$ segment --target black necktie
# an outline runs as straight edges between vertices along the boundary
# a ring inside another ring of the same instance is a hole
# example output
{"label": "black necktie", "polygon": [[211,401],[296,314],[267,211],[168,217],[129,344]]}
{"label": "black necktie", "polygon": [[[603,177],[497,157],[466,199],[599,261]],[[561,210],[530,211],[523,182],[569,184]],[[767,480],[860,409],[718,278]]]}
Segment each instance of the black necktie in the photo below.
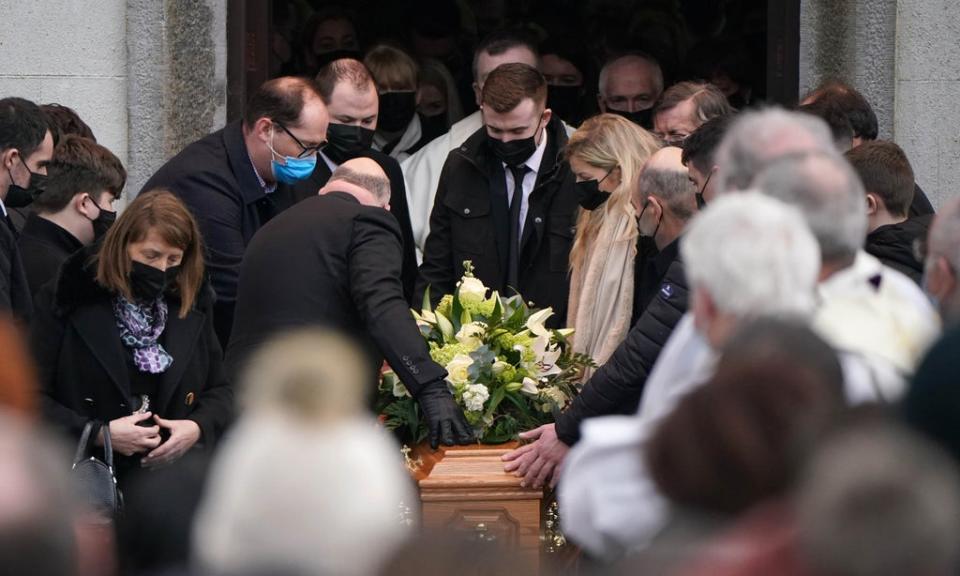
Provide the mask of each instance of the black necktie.
{"label": "black necktie", "polygon": [[509,250],[508,264],[507,287],[519,291],[519,258],[520,236],[520,211],[523,195],[523,182],[525,174],[528,170],[526,165],[509,167],[514,179],[514,187],[510,205]]}

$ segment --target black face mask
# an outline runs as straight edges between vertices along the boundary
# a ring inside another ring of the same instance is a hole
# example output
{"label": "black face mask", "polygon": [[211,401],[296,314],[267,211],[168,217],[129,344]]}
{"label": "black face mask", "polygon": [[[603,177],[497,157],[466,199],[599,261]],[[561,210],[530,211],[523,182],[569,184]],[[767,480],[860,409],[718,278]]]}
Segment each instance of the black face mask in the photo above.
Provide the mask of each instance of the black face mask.
{"label": "black face mask", "polygon": [[617,110],[608,108],[606,112],[621,116],[642,127],[647,130],[652,130],[653,126],[653,108],[632,112]]}
{"label": "black face mask", "polygon": [[422,136],[425,142],[430,141],[447,132],[448,128],[446,120],[448,115],[445,112],[431,116],[425,116],[418,113],[420,119]]}
{"label": "black face mask", "polygon": [[91,197],[90,200],[99,210],[98,216],[91,220],[94,234],[94,242],[99,241],[107,232],[116,220],[117,215],[115,211],[109,211],[103,208],[98,204]]}
{"label": "black face mask", "polygon": [[405,129],[412,119],[416,111],[416,91],[398,91],[396,92],[386,92],[379,95],[379,111],[377,125],[378,130],[385,132],[398,132]]}
{"label": "black face mask", "polygon": [[328,144],[323,148],[323,153],[336,163],[341,164],[362,154],[371,148],[375,131],[361,126],[329,123],[327,133]]}
{"label": "black face mask", "polygon": [[538,121],[537,128],[532,136],[522,139],[512,140],[508,142],[504,142],[487,134],[487,138],[494,155],[504,163],[511,167],[520,166],[533,155],[537,148],[536,136],[540,131],[540,121]]}
{"label": "black face mask", "polygon": [[548,88],[546,106],[562,119],[569,123],[578,124],[581,119],[582,114],[581,103],[581,94],[582,86],[572,86],[550,85]]}
{"label": "black face mask", "polygon": [[597,209],[606,202],[612,193],[599,190],[599,186],[612,172],[612,167],[603,178],[599,180],[594,179],[576,182],[576,187],[579,193],[579,205],[583,208],[590,211]]}
{"label": "black face mask", "polygon": [[180,266],[171,266],[165,271],[133,260],[130,275],[131,290],[136,299],[149,302],[155,301],[165,293],[168,287],[175,283],[180,270]]}
{"label": "black face mask", "polygon": [[697,205],[699,212],[705,209],[707,205],[706,201],[704,197],[704,192],[709,183],[713,173],[712,170],[706,179],[702,188],[696,193],[695,197]]}
{"label": "black face mask", "polygon": [[4,200],[4,206],[11,208],[21,208],[29,205],[44,191],[46,184],[47,176],[33,172],[26,166],[21,157],[20,161],[23,165],[30,175],[30,179],[26,187],[21,187],[14,182],[12,174],[8,168],[11,182],[8,188],[7,196]]}

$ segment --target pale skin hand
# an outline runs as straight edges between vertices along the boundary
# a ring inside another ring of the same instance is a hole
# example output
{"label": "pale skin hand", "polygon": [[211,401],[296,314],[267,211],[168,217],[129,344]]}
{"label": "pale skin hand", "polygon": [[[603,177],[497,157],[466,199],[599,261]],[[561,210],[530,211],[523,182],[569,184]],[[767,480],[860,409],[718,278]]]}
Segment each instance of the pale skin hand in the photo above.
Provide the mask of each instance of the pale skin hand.
{"label": "pale skin hand", "polygon": [[[161,441],[159,426],[138,426],[137,423],[149,420],[153,415],[149,412],[139,414],[135,414],[109,421],[110,436],[113,450],[126,456],[149,451],[160,445]],[[102,433],[97,443],[102,445]]]}
{"label": "pale skin hand", "polygon": [[547,424],[538,428],[520,434],[521,440],[535,440],[501,457],[505,463],[504,467],[505,471],[523,479],[521,485],[525,487],[542,488],[549,480],[551,488],[556,486],[559,475],[559,469],[570,448],[556,436],[555,424]]}
{"label": "pale skin hand", "polygon": [[170,436],[163,444],[153,450],[140,461],[142,466],[155,468],[173,463],[189,450],[200,439],[201,433],[199,425],[191,420],[168,420],[158,417],[153,418],[160,427],[169,430]]}

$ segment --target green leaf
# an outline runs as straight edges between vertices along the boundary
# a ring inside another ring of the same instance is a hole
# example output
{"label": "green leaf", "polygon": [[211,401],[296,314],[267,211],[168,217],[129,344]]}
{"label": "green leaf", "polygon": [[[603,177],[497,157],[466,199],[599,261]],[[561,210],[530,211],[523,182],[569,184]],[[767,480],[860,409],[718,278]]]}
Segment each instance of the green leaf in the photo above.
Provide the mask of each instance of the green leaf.
{"label": "green leaf", "polygon": [[488,320],[490,326],[494,326],[501,322],[503,315],[503,308],[500,296],[499,296],[498,292],[494,291],[492,297],[495,298],[495,303],[493,311],[490,316]]}
{"label": "green leaf", "polygon": [[430,285],[427,285],[424,292],[421,311],[425,314],[428,312],[432,312],[432,307],[430,301]]}
{"label": "green leaf", "polygon": [[467,324],[471,323],[473,320],[469,310],[465,309],[462,312],[460,319],[461,321],[461,326]]}
{"label": "green leaf", "polygon": [[489,405],[485,414],[487,418],[492,417],[495,411],[501,402],[505,398],[506,391],[504,387],[498,387],[493,393],[489,402]]}
{"label": "green leaf", "polygon": [[456,332],[450,321],[442,314],[438,312],[434,312],[437,319],[437,323],[446,342],[454,342]]}
{"label": "green leaf", "polygon": [[455,333],[459,331],[462,325],[461,322],[462,316],[464,309],[460,301],[459,296],[455,294],[453,300],[450,314],[451,318],[450,319]]}

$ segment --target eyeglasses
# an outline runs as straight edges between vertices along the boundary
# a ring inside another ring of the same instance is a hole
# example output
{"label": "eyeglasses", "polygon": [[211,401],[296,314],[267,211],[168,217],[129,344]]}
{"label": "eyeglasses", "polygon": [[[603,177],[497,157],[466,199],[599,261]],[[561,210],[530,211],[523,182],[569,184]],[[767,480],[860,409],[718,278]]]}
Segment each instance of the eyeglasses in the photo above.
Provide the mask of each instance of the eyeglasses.
{"label": "eyeglasses", "polygon": [[327,145],[326,141],[320,143],[320,144],[309,146],[304,145],[301,141],[280,122],[274,121],[274,123],[278,126],[289,136],[290,136],[301,149],[301,151],[297,156],[297,158],[305,158],[318,153]]}

